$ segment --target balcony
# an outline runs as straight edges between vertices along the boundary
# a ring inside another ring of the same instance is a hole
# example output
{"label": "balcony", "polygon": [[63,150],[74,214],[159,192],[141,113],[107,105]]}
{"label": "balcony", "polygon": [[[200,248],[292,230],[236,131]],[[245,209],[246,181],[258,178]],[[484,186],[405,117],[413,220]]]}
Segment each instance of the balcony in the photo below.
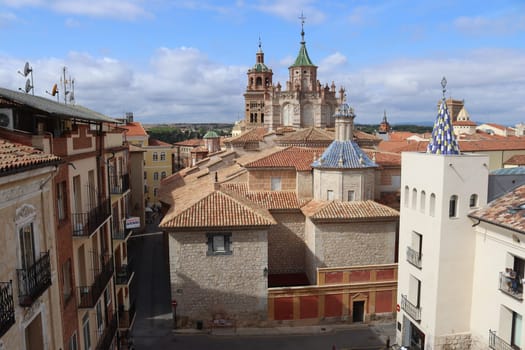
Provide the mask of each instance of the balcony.
{"label": "balcony", "polygon": [[499,281],[499,290],[517,300],[522,301],[523,299],[523,282],[521,278],[517,276],[515,271],[509,269],[504,272],[500,272]]}
{"label": "balcony", "polygon": [[111,175],[109,176],[110,184],[110,193],[113,194],[122,194],[126,192],[130,188],[129,181],[129,174],[124,174],[122,175]]}
{"label": "balcony", "polygon": [[497,336],[495,331],[489,330],[489,347],[490,349],[499,350],[515,350],[516,348],[512,346]]}
{"label": "balcony", "polygon": [[50,251],[41,253],[40,257],[33,265],[26,269],[17,269],[18,284],[19,290],[19,305],[25,307],[31,306],[51,285],[51,270],[49,252]]}
{"label": "balcony", "polygon": [[115,281],[116,279],[116,284],[121,285],[127,285],[132,278],[134,273],[133,268],[132,262],[130,261],[129,260],[128,264],[122,264],[121,266],[117,268]]}
{"label": "balcony", "polygon": [[12,281],[8,282],[0,282],[0,339],[15,323],[15,314],[14,307],[12,285]]}
{"label": "balcony", "polygon": [[113,316],[106,328],[101,332],[99,334],[99,340],[95,349],[98,350],[108,350],[113,348],[111,346],[116,333],[117,327],[117,321],[116,317]]}
{"label": "balcony", "polygon": [[87,213],[72,213],[73,236],[80,237],[87,237],[94,233],[110,216],[109,200],[104,200],[100,205],[94,208]]}
{"label": "balcony", "polygon": [[406,295],[402,295],[401,305],[401,309],[405,311],[411,318],[418,322],[421,321],[421,309],[420,307],[413,304],[409,301]]}
{"label": "balcony", "polygon": [[112,239],[117,240],[126,240],[131,233],[132,232],[130,229],[120,228],[113,228],[112,233]]}
{"label": "balcony", "polygon": [[124,310],[124,306],[122,304],[120,309],[119,310],[119,329],[129,329],[132,327],[135,317],[136,310],[135,309],[135,302],[133,302],[129,308],[128,310]]}
{"label": "balcony", "polygon": [[415,250],[410,247],[407,247],[406,258],[409,263],[420,269],[422,268],[422,257],[421,253]]}
{"label": "balcony", "polygon": [[95,306],[97,301],[106,287],[112,276],[114,271],[113,264],[113,258],[110,256],[102,256],[102,269],[95,270],[95,276],[94,283],[90,286],[78,286],[79,296],[79,308],[91,308]]}

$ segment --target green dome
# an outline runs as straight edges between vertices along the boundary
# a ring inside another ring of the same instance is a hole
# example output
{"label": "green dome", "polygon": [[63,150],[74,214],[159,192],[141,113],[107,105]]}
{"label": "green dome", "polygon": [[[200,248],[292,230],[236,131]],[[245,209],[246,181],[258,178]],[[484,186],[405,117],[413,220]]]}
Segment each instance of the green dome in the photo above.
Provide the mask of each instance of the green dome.
{"label": "green dome", "polygon": [[205,134],[203,138],[206,139],[215,138],[219,138],[219,135],[214,131],[211,130],[209,131]]}

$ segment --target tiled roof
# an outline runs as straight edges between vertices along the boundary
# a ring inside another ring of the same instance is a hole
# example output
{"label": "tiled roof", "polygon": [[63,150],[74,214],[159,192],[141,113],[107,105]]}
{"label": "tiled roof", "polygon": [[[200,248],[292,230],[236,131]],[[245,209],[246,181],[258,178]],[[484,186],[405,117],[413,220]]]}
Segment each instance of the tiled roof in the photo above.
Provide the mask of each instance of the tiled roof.
{"label": "tiled roof", "polygon": [[400,153],[384,152],[376,150],[364,150],[371,159],[377,164],[381,166],[400,166],[401,164],[401,157]]}
{"label": "tiled roof", "polygon": [[490,175],[524,175],[525,173],[525,167],[523,166],[515,166],[517,167],[503,168],[497,169],[490,172]]}
{"label": "tiled roof", "polygon": [[202,153],[210,151],[208,150],[209,149],[203,146],[199,146],[194,148],[191,150],[191,153]]}
{"label": "tiled roof", "polygon": [[455,126],[477,126],[477,123],[473,122],[475,121],[467,120],[458,120],[452,123]]}
{"label": "tiled roof", "polygon": [[486,125],[503,131],[504,130],[508,128],[504,126],[499,124],[491,123],[485,123],[482,125]]}
{"label": "tiled roof", "polygon": [[510,229],[525,234],[525,186],[520,186],[511,192],[500,197],[492,201],[485,207],[469,214],[469,217]]}
{"label": "tiled roof", "polygon": [[35,148],[17,143],[11,142],[4,139],[0,139],[0,176],[6,175],[22,171],[36,167],[42,167],[57,164],[60,160],[60,158],[54,155],[45,153]]}
{"label": "tiled roof", "polygon": [[310,59],[308,54],[304,40],[302,41],[301,42],[301,46],[297,57],[294,63],[291,67],[311,66],[315,66],[314,65]]}
{"label": "tiled roof", "polygon": [[454,133],[453,131],[452,120],[450,116],[445,98],[443,97],[436,120],[433,127],[432,136],[427,147],[427,153],[436,154],[460,154],[460,149]]}
{"label": "tiled roof", "polygon": [[201,139],[188,139],[190,140],[186,140],[174,143],[174,145],[181,146],[196,147],[204,144],[204,141]]}
{"label": "tiled roof", "polygon": [[506,161],[503,163],[506,165],[525,165],[525,155],[514,155]]}
{"label": "tiled roof", "polygon": [[172,147],[174,146],[170,144],[163,141],[157,139],[149,138],[148,143],[149,146],[161,146],[168,147]]}
{"label": "tiled roof", "polygon": [[226,143],[238,144],[242,144],[250,142],[262,142],[264,139],[264,137],[267,133],[266,129],[262,127],[256,127],[258,128],[251,129],[236,137],[234,137],[224,141]]}
{"label": "tiled roof", "polygon": [[311,165],[315,157],[319,155],[324,151],[320,148],[290,147],[272,154],[268,156],[244,165],[247,168],[288,168],[293,167],[298,171],[307,171],[311,170]]}
{"label": "tiled roof", "polygon": [[312,163],[312,167],[317,168],[335,168],[340,169],[342,168],[351,169],[373,167],[378,167],[355,142],[347,140],[348,141],[333,141],[320,157]]}
{"label": "tiled roof", "polygon": [[130,122],[125,125],[121,126],[122,128],[127,130],[125,133],[126,136],[146,136],[148,135],[144,128],[140,122]]}
{"label": "tiled roof", "polygon": [[254,202],[259,204],[264,207],[268,209],[298,209],[305,205],[310,199],[299,199],[294,191],[251,191],[244,194],[245,197]]}
{"label": "tiled roof", "polygon": [[[525,150],[525,138],[514,137],[512,136],[509,137],[490,135],[490,138],[485,138],[486,134],[479,140],[479,134],[475,135],[478,139],[469,137],[470,135],[463,135],[458,142],[462,152],[475,152],[490,151],[513,150]],[[411,142],[403,141],[384,141],[379,144],[378,149],[385,151],[398,153],[405,152],[422,152],[426,150],[428,143],[427,141],[415,141]]]}
{"label": "tiled roof", "polygon": [[288,134],[279,138],[278,141],[282,143],[284,142],[288,142],[292,141],[297,142],[297,141],[304,142],[320,141],[324,141],[328,144],[333,141],[334,137],[333,133],[330,133],[325,130],[313,127],[303,129],[292,133],[288,133]]}
{"label": "tiled roof", "polygon": [[399,212],[387,206],[383,205],[371,200],[361,201],[326,201],[312,200],[309,203],[302,207],[302,212],[312,220],[343,221],[381,220],[393,220],[399,218]]}
{"label": "tiled roof", "polygon": [[365,140],[380,141],[381,139],[381,138],[375,135],[370,134],[359,130],[353,130],[353,134],[354,138],[358,141],[361,140]]}
{"label": "tiled roof", "polygon": [[173,216],[167,220],[163,219],[160,227],[164,229],[178,229],[231,227],[261,227],[270,226],[277,223],[266,209],[255,208],[236,198],[220,191],[215,191],[207,195],[191,206]]}
{"label": "tiled roof", "polygon": [[416,133],[405,131],[392,131],[389,135],[389,140],[392,141],[403,141],[407,139],[408,137],[416,135],[421,135]]}
{"label": "tiled roof", "polygon": [[219,186],[223,189],[243,195],[245,195],[248,191],[248,184],[246,183],[223,183]]}

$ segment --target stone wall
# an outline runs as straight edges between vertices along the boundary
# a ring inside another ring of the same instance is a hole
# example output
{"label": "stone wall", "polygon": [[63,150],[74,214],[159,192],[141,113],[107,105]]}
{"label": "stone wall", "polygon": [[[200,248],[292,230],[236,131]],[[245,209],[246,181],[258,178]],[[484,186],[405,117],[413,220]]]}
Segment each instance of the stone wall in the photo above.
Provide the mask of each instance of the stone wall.
{"label": "stone wall", "polygon": [[393,263],[395,259],[395,242],[396,222],[374,222],[327,224],[320,224],[316,225],[316,240],[315,245],[318,267],[327,267],[365,265],[384,264]]}
{"label": "stone wall", "polygon": [[470,333],[459,333],[457,334],[447,335],[439,337],[436,337],[435,342],[435,350],[467,350],[471,349],[471,337]]}
{"label": "stone wall", "polygon": [[284,273],[293,273],[304,272],[305,260],[305,252],[306,248],[304,240],[304,227],[305,219],[303,214],[299,211],[295,212],[272,212],[273,216],[279,224],[270,229],[268,233],[268,265],[269,273],[275,274]]}
{"label": "stone wall", "polygon": [[267,277],[264,272],[268,258],[267,231],[263,230],[231,231],[231,247],[232,253],[228,255],[207,255],[207,231],[169,233],[169,239],[170,275],[172,298],[178,301],[177,313],[178,325],[184,327],[193,327],[198,320],[203,321],[205,328],[219,313],[223,318],[235,319],[238,326],[258,325],[267,319]]}
{"label": "stone wall", "polygon": [[295,191],[296,187],[296,173],[295,169],[285,170],[277,170],[273,169],[271,170],[250,170],[249,175],[248,185],[250,190],[261,191],[271,191],[271,177],[281,177],[281,191]]}

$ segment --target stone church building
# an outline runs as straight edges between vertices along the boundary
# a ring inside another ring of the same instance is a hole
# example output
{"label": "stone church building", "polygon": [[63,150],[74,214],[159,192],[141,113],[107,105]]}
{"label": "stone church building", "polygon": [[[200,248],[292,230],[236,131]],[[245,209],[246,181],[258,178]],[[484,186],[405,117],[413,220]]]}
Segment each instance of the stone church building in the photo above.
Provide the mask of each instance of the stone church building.
{"label": "stone church building", "polygon": [[327,83],[324,87],[317,78],[317,66],[313,64],[308,54],[304,37],[304,29],[302,29],[299,52],[294,62],[289,68],[289,77],[283,89],[279,81],[275,86],[272,81],[273,71],[264,64],[264,56],[260,41],[255,64],[247,73],[248,83],[245,95],[245,127],[250,128],[264,126],[267,130],[271,131],[284,126],[290,126],[300,128],[316,127],[321,128],[334,127],[332,117],[336,111],[338,105],[344,100],[344,89],[340,88],[338,96],[335,85],[332,81],[330,88]]}

